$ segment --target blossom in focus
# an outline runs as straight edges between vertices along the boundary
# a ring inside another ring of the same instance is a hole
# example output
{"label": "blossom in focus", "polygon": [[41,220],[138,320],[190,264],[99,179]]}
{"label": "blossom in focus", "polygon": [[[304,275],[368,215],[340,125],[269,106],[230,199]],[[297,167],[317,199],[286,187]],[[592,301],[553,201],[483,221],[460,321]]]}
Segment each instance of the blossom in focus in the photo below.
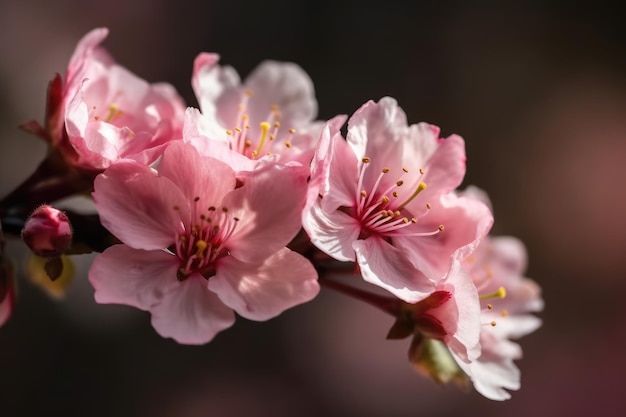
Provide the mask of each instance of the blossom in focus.
{"label": "blossom in focus", "polygon": [[[201,112],[196,109],[188,110],[189,116],[185,128],[195,132],[185,136],[201,136],[217,142],[253,160],[273,155],[284,164],[295,163],[308,167],[322,126],[322,122],[314,122],[317,112],[317,105],[312,81],[297,64],[272,61],[264,61],[242,83],[238,74],[232,67],[218,65],[219,58],[218,54],[202,53],[195,59],[192,84]],[[220,147],[214,143],[210,143],[206,146]]]}
{"label": "blossom in focus", "polygon": [[35,254],[42,257],[49,257],[58,256],[65,252],[70,246],[72,239],[72,228],[68,218],[62,211],[48,205],[44,205],[37,208],[27,220],[21,233],[22,239],[31,250]]}
{"label": "blossom in focus", "polygon": [[49,85],[45,129],[33,122],[25,123],[24,128],[45,137],[53,146],[59,147],[71,164],[87,170],[103,170],[113,162],[122,159],[131,159],[147,165],[157,158],[170,140],[181,139],[185,105],[171,84],[164,83],[150,84],[116,63],[100,44],[108,34],[107,28],[97,28],[86,34],[79,42],[69,62],[65,82],[58,75]]}
{"label": "blossom in focus", "polygon": [[530,313],[541,311],[543,307],[540,288],[535,282],[523,276],[526,266],[526,252],[524,246],[518,239],[511,237],[487,237],[473,254],[465,258],[463,262],[464,267],[470,274],[481,296],[483,307],[481,314],[481,322],[491,324],[482,326],[480,337],[482,353],[474,362],[466,363],[455,357],[459,366],[471,379],[476,390],[486,397],[495,400],[510,399],[510,393],[506,391],[520,389],[520,372],[513,361],[522,358],[522,348],[510,339],[517,339],[534,331],[541,326],[541,320]]}
{"label": "blossom in focus", "polygon": [[210,157],[201,156],[192,145],[174,141],[165,151],[157,172],[137,162],[121,162],[113,165],[95,180],[94,200],[104,226],[125,243],[110,247],[96,258],[89,272],[89,279],[95,289],[95,297],[98,302],[127,304],[151,312],[153,328],[164,337],[171,337],[180,343],[199,344],[209,342],[218,332],[234,324],[233,310],[243,317],[254,320],[268,320],[286,309],[312,299],[319,291],[316,271],[307,259],[285,247],[300,229],[300,215],[306,191],[306,177],[292,174],[292,167],[269,164],[248,174],[243,184],[236,180],[235,173],[228,165]]}
{"label": "blossom in focus", "polygon": [[474,199],[458,196],[452,192],[462,181],[465,171],[465,153],[463,139],[456,135],[440,140],[438,127],[424,123],[408,126],[405,114],[394,99],[387,97],[377,103],[371,101],[362,106],[349,120],[347,137],[344,141],[339,129],[344,118],[340,117],[329,122],[324,128],[313,160],[306,207],[303,213],[303,225],[313,244],[327,254],[340,261],[356,261],[365,280],[387,290],[410,304],[423,299],[434,291],[436,283],[446,277],[456,256],[462,258],[472,251],[491,226],[492,216],[486,205]]}

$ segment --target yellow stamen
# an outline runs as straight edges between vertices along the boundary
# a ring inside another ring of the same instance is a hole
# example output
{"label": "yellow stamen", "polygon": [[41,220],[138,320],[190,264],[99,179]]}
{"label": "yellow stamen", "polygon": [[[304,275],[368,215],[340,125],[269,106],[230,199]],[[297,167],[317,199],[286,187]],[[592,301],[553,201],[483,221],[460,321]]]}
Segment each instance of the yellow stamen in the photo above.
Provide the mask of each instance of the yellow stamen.
{"label": "yellow stamen", "polygon": [[499,287],[498,290],[493,293],[489,294],[482,295],[478,298],[481,300],[484,300],[496,298],[505,298],[506,296],[506,291],[504,287]]}
{"label": "yellow stamen", "polygon": [[268,132],[271,126],[269,123],[264,121],[260,123],[261,133],[261,137],[258,145],[255,151],[254,150],[255,155],[259,155],[258,154],[262,148],[267,137]]}
{"label": "yellow stamen", "polygon": [[108,106],[109,112],[105,120],[105,122],[109,123],[115,118],[122,115],[122,113],[115,104],[112,104]]}
{"label": "yellow stamen", "polygon": [[398,211],[399,210],[403,208],[410,202],[420,193],[425,189],[426,189],[426,184],[423,182],[419,182],[419,183],[416,189],[412,195],[398,207]]}

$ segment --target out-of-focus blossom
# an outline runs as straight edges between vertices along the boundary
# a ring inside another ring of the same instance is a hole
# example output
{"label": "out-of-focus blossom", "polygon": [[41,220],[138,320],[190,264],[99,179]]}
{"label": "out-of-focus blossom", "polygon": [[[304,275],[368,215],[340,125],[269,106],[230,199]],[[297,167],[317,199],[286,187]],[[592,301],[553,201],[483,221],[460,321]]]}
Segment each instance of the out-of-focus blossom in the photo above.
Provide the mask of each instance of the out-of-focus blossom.
{"label": "out-of-focus blossom", "polygon": [[[295,163],[308,168],[323,123],[313,121],[317,113],[317,104],[312,81],[297,64],[268,61],[261,63],[242,83],[235,69],[229,66],[218,66],[219,58],[217,54],[202,53],[195,59],[192,84],[201,112],[195,109],[189,111],[185,129],[193,132],[185,135],[189,137],[203,136],[204,140],[211,139],[253,160],[271,156],[285,164]],[[195,146],[200,149],[205,146],[219,149],[219,145],[211,143]]]}
{"label": "out-of-focus blossom", "polygon": [[[2,252],[0,248],[0,327],[11,317],[15,302],[15,279],[13,266],[9,261],[2,256]],[[2,242],[0,242],[0,246],[2,246]]]}
{"label": "out-of-focus blossom", "polygon": [[397,319],[387,338],[398,339],[413,335],[413,339],[409,353],[409,358],[416,368],[441,382],[447,382],[447,378],[439,372],[440,358],[433,358],[427,350],[431,349],[430,341],[435,340],[443,343],[458,358],[469,364],[480,355],[479,335],[481,330],[479,298],[475,286],[466,271],[461,268],[459,261],[455,261],[447,277],[443,280],[436,284],[435,290],[424,299],[414,304],[400,303]]}
{"label": "out-of-focus blossom", "polygon": [[208,342],[220,331],[232,325],[235,318],[232,310],[251,320],[268,320],[286,309],[312,299],[319,291],[316,271],[307,259],[284,247],[300,230],[300,215],[306,191],[306,177],[290,174],[291,167],[269,164],[249,174],[241,185],[230,166],[215,159],[201,156],[190,144],[175,141],[165,151],[157,173],[152,169],[134,162],[122,162],[113,165],[96,179],[94,199],[103,224],[125,244],[112,246],[96,258],[89,272],[89,278],[95,289],[97,302],[127,304],[151,312],[153,326],[163,337],[171,337],[181,343],[196,344]]}
{"label": "out-of-focus blossom", "polygon": [[146,164],[153,162],[160,154],[169,140],[182,138],[182,128],[184,116],[184,103],[172,86],[165,83],[150,84],[116,63],[100,44],[108,34],[108,29],[99,28],[91,31],[80,40],[69,62],[65,82],[58,75],[49,85],[45,129],[34,122],[25,123],[24,128],[42,136],[54,146],[60,149],[71,164],[86,170],[103,170],[115,161],[128,158]]}
{"label": "out-of-focus blossom", "polygon": [[362,106],[349,120],[346,141],[338,130],[343,118],[334,119],[325,126],[313,162],[306,207],[303,213],[303,225],[314,245],[339,261],[357,261],[364,279],[389,291],[406,302],[414,303],[428,296],[435,288],[435,284],[447,276],[455,257],[464,257],[472,251],[491,226],[493,216],[484,204],[474,199],[458,196],[451,192],[462,182],[465,171],[465,155],[463,139],[456,135],[440,140],[438,127],[424,123],[408,126],[405,114],[394,99],[386,97],[376,103],[371,101]]}
{"label": "out-of-focus blossom", "polygon": [[72,240],[72,228],[69,220],[63,212],[55,208],[48,205],[44,205],[37,208],[27,220],[21,233],[22,239],[31,250],[35,254],[42,257],[51,257],[58,256],[65,252],[71,244]]}
{"label": "out-of-focus blossom", "polygon": [[522,358],[522,348],[510,339],[517,339],[534,331],[541,326],[541,320],[530,313],[541,311],[543,307],[540,288],[534,281],[523,277],[526,266],[526,252],[524,246],[518,239],[511,237],[487,237],[473,254],[463,260],[464,267],[470,274],[481,296],[483,307],[480,320],[485,323],[480,334],[481,356],[468,364],[456,357],[458,364],[470,377],[476,390],[486,397],[495,400],[504,400],[510,398],[509,390],[516,390],[520,388],[520,372],[513,361]]}
{"label": "out-of-focus blossom", "polygon": [[73,263],[69,256],[64,255],[53,258],[45,258],[32,254],[28,258],[26,265],[26,270],[29,280],[45,292],[49,296],[54,299],[59,300],[63,299],[74,280],[75,272],[75,268]]}

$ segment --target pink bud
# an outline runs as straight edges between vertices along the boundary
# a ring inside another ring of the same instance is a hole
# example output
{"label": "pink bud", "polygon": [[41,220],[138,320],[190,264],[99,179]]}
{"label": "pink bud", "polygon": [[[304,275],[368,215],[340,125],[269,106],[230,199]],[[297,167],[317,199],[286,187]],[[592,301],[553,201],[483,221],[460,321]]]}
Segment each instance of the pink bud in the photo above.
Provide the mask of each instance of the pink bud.
{"label": "pink bud", "polygon": [[72,238],[72,230],[71,225],[66,215],[62,212],[48,205],[43,205],[36,209],[26,222],[21,234],[23,240],[30,249],[38,256],[47,257],[58,256],[65,252],[70,246]]}

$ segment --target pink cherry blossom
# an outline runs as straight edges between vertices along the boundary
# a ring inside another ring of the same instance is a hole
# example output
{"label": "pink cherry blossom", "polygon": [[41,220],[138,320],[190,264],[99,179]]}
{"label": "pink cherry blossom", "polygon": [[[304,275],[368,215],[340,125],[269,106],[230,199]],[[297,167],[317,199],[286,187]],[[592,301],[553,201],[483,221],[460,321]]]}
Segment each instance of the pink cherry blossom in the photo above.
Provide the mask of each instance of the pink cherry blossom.
{"label": "pink cherry blossom", "polygon": [[45,130],[33,122],[25,123],[24,128],[45,137],[52,145],[61,149],[67,159],[74,165],[87,170],[103,170],[118,159],[129,158],[148,165],[160,155],[165,144],[171,140],[181,138],[185,104],[172,86],[165,83],[150,84],[116,63],[100,44],[108,34],[107,28],[97,28],[86,34],[79,42],[69,62],[65,84],[58,75],[50,84]]}
{"label": "pink cherry blossom", "polygon": [[457,135],[440,140],[438,127],[424,123],[408,126],[405,114],[394,99],[387,97],[376,103],[371,101],[362,106],[349,120],[346,141],[338,130],[344,117],[335,118],[324,127],[313,161],[306,208],[303,212],[303,225],[315,246],[339,261],[356,261],[365,280],[386,289],[404,301],[414,303],[428,296],[434,289],[434,285],[447,275],[455,257],[469,254],[491,227],[492,219],[489,209],[481,202],[451,193],[461,182],[465,172],[464,141]]}
{"label": "pink cherry blossom", "polygon": [[[435,291],[418,303],[405,306],[411,311],[412,319],[415,324],[415,330],[420,336],[416,339],[418,344],[422,337],[434,339],[444,342],[454,354],[464,362],[469,363],[479,357],[480,353],[479,337],[481,328],[480,317],[480,308],[478,295],[471,279],[465,270],[460,267],[460,261],[455,261],[447,277],[436,285]],[[411,350],[419,348],[413,343]]]}
{"label": "pink cherry blossom", "polygon": [[221,142],[233,150],[253,160],[276,154],[282,164],[296,163],[308,167],[321,129],[322,123],[313,121],[317,112],[317,104],[314,93],[313,83],[305,72],[296,64],[268,61],[261,63],[242,84],[236,71],[231,67],[218,65],[219,58],[217,54],[202,53],[195,59],[192,83],[202,113],[197,111],[189,114],[188,122],[200,136]]}
{"label": "pink cherry blossom", "polygon": [[174,141],[165,151],[157,173],[152,169],[136,162],[121,162],[113,165],[96,179],[94,199],[103,224],[125,244],[113,245],[95,259],[89,274],[97,302],[127,304],[151,312],[153,328],[164,337],[171,337],[181,343],[196,344],[208,342],[220,331],[232,325],[234,321],[233,310],[243,317],[254,320],[267,320],[296,305],[311,300],[318,292],[317,273],[308,260],[284,247],[300,230],[299,215],[304,199],[306,177],[290,174],[290,167],[269,164],[250,173],[242,185],[229,166],[215,159],[202,156],[191,145]]}
{"label": "pink cherry blossom", "polygon": [[526,268],[526,254],[523,244],[517,239],[510,237],[487,237],[473,254],[465,258],[463,264],[470,274],[483,300],[484,309],[481,313],[481,319],[484,324],[480,336],[482,354],[474,361],[466,363],[453,354],[459,365],[470,377],[476,390],[486,397],[495,400],[507,400],[512,395],[506,390],[516,390],[520,388],[520,372],[513,361],[522,358],[521,346],[511,340],[519,338],[536,330],[541,324],[541,320],[530,313],[539,311],[544,307],[540,294],[540,289],[536,283],[522,275]]}

